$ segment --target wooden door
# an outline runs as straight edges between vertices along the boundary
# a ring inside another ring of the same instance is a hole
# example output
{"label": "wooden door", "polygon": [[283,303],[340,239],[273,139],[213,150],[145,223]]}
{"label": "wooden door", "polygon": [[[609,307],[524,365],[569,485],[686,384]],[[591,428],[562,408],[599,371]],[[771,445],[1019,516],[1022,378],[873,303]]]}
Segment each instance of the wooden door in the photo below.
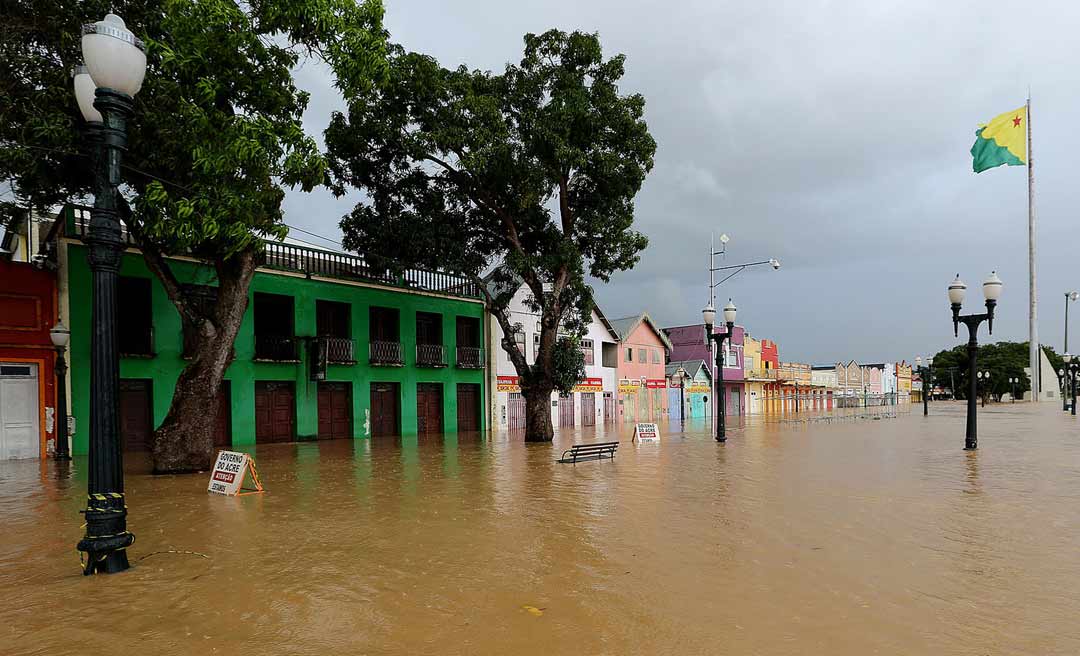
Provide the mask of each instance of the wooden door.
{"label": "wooden door", "polygon": [[595,393],[581,393],[581,414],[583,426],[591,426],[595,425],[596,412],[595,405]]}
{"label": "wooden door", "polygon": [[121,440],[124,451],[143,451],[151,449],[152,429],[152,396],[150,380],[122,379],[120,383],[120,396],[119,400],[120,412],[119,416]]}
{"label": "wooden door", "polygon": [[426,434],[441,433],[443,429],[443,403],[442,384],[436,383],[417,383],[417,428],[418,434]]}
{"label": "wooden door", "polygon": [[682,420],[682,412],[681,395],[683,390],[680,388],[669,388],[667,392],[668,415],[670,419],[677,420]]}
{"label": "wooden door", "polygon": [[615,422],[615,400],[612,392],[603,392],[603,399],[604,423],[609,424]]}
{"label": "wooden door", "polygon": [[319,382],[318,387],[318,439],[344,439],[352,437],[351,386],[348,382]]}
{"label": "wooden door", "polygon": [[398,383],[372,383],[370,389],[370,424],[372,437],[393,436],[400,434],[400,389]]}
{"label": "wooden door", "polygon": [[457,388],[457,419],[459,432],[474,431],[480,431],[480,411],[481,403],[480,384],[458,383]]}
{"label": "wooden door", "polygon": [[522,394],[513,392],[508,394],[508,428],[511,430],[519,430],[525,428],[526,420],[526,403]]}
{"label": "wooden door", "polygon": [[559,427],[572,427],[575,425],[574,404],[573,394],[567,395],[560,394],[558,401],[559,419]]}
{"label": "wooden door", "polygon": [[227,380],[223,380],[221,385],[217,399],[216,414],[214,430],[214,446],[217,448],[227,448],[231,446],[231,383]]}
{"label": "wooden door", "polygon": [[293,382],[257,381],[255,385],[255,401],[256,411],[255,415],[256,443],[288,442],[295,440],[295,397]]}

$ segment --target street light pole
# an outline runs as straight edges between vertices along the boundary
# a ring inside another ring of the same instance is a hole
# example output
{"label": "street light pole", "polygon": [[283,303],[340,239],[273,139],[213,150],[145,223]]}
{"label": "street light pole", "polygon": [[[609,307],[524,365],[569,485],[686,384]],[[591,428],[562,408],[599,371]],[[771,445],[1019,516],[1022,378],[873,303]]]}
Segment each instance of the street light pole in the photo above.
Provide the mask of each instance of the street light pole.
{"label": "street light pole", "polygon": [[1063,357],[1066,366],[1064,371],[1065,375],[1067,393],[1066,396],[1071,398],[1071,414],[1076,416],[1076,397],[1077,377],[1080,376],[1080,358],[1073,356],[1066,351]]}
{"label": "street light pole", "polygon": [[[119,372],[117,324],[117,283],[123,246],[119,215],[120,164],[127,142],[126,122],[133,112],[133,96],[141,89],[146,67],[145,47],[115,14],[109,14],[101,21],[83,26],[82,49],[87,71],[76,75],[75,93],[84,117],[89,122],[100,122],[100,156],[95,177],[95,200],[86,241],[92,285],[92,332],[91,339],[89,451],[87,507],[85,511],[86,533],[76,548],[87,555],[83,574],[121,572],[129,567],[126,550],[134,541],[134,536],[127,530],[122,458],[118,426]],[[87,102],[87,90],[94,90],[92,103]]]}
{"label": "street light pole", "polygon": [[715,360],[717,372],[718,393],[716,395],[719,410],[716,420],[716,440],[721,443],[726,442],[726,391],[724,387],[723,369],[725,364],[723,360],[723,345],[725,340],[730,340],[733,333],[736,316],[736,308],[730,298],[728,303],[723,309],[723,316],[727,331],[723,333],[713,334],[713,328],[716,312],[711,303],[703,309],[702,314],[705,327],[705,335],[707,342],[716,343],[716,353]]}
{"label": "street light pole", "polygon": [[916,356],[916,364],[919,370],[923,387],[922,392],[924,411],[924,416],[928,416],[928,400],[929,393],[932,388],[932,371],[930,366],[932,363],[933,358],[927,358],[927,367],[922,367],[922,356]]}
{"label": "street light pole", "polygon": [[966,286],[958,277],[948,286],[948,295],[952,312],[954,327],[954,335],[957,334],[959,323],[964,323],[970,333],[967,345],[969,374],[969,386],[965,443],[965,450],[977,450],[977,408],[976,404],[977,388],[977,328],[983,321],[987,321],[989,334],[992,334],[992,328],[994,311],[1003,286],[995,271],[983,282],[983,290],[987,312],[979,314],[959,315],[966,292]]}
{"label": "street light pole", "polygon": [[68,422],[68,408],[66,392],[66,376],[67,366],[65,358],[65,350],[70,338],[70,331],[59,321],[50,331],[50,337],[57,352],[56,367],[56,387],[55,432],[56,438],[54,454],[54,459],[58,461],[66,461],[71,460],[69,447]]}

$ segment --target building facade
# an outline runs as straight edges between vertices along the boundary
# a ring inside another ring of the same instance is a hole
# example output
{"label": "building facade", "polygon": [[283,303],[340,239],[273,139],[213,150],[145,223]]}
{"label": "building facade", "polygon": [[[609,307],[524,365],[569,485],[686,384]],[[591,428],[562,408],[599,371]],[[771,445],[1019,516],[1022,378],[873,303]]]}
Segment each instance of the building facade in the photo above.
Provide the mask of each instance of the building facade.
{"label": "building facade", "polygon": [[912,366],[904,361],[895,364],[895,374],[897,389],[897,395],[898,403],[903,404],[912,402]]}
{"label": "building facade", "polygon": [[[729,417],[745,414],[744,397],[745,374],[744,369],[744,341],[745,331],[743,327],[735,325],[731,338],[724,341],[725,346],[723,374],[724,392],[717,392],[717,396],[726,400],[726,411]],[[715,356],[704,340],[704,323],[667,328],[663,331],[671,342],[671,360],[702,360],[708,363],[714,382],[719,382],[716,375]],[[714,334],[722,334],[726,332],[726,325],[714,325]]]}
{"label": "building facade", "polygon": [[[269,241],[249,289],[249,299],[216,407],[215,443],[221,446],[317,439],[358,438],[481,431],[485,426],[484,309],[478,290],[464,279],[438,272],[408,271],[401,277],[367,267],[362,257]],[[152,432],[167,414],[178,376],[187,363],[194,337],[139,253],[129,250],[122,258],[118,294],[120,313],[120,422],[125,449],[146,450]],[[65,251],[67,291],[61,300],[71,318],[71,410],[75,418],[74,453],[86,453],[89,406],[89,369],[91,322],[91,276],[81,238],[85,223],[70,216],[61,248]],[[216,293],[212,274],[195,261],[177,259],[169,262],[179,279],[195,295],[211,301]]]}
{"label": "building facade", "polygon": [[634,316],[611,320],[615,334],[619,335],[617,366],[618,420],[628,423],[659,421],[667,417],[668,394],[667,389],[666,363],[673,344],[646,312]]}
{"label": "building facade", "polygon": [[669,391],[669,416],[674,419],[678,416],[673,408],[682,408],[679,416],[691,420],[706,419],[711,416],[712,405],[711,401],[712,387],[710,374],[706,363],[702,360],[692,360],[688,361],[672,361],[666,367]]}
{"label": "building facade", "polygon": [[26,261],[14,261],[26,252],[33,256],[32,242],[24,242],[21,249],[14,238],[9,240],[13,248],[7,253],[8,257],[0,257],[0,376],[0,460],[45,458],[54,449],[56,437],[62,434],[63,423],[56,409],[56,352],[50,338],[50,331],[59,319],[55,273],[34,266]]}
{"label": "building facade", "polygon": [[[560,427],[587,426],[615,423],[617,414],[616,397],[616,366],[618,338],[599,308],[594,307],[586,332],[580,343],[585,364],[586,378],[569,394],[552,393],[552,424]],[[518,373],[501,344],[504,333],[496,320],[488,316],[489,374],[495,392],[491,396],[491,427],[498,430],[523,430],[525,426],[525,401],[518,384]],[[508,307],[511,323],[519,327],[514,340],[529,364],[534,363],[539,346],[540,328],[540,316],[530,306],[531,294],[527,286],[520,284],[515,292]]]}

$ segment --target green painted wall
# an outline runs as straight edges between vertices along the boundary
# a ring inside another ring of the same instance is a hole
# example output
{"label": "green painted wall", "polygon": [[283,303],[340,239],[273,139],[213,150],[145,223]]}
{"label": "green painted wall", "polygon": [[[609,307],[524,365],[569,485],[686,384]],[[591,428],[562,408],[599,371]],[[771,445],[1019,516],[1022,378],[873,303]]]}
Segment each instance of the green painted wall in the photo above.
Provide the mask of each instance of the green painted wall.
{"label": "green painted wall", "polygon": [[[437,369],[415,367],[415,316],[417,311],[439,313],[443,316],[443,341],[452,355],[456,347],[456,316],[475,317],[483,324],[483,304],[384,288],[361,286],[260,271],[254,277],[249,294],[249,306],[235,343],[236,358],[224,376],[231,381],[232,443],[237,446],[255,443],[255,416],[254,382],[267,380],[294,381],[296,393],[296,427],[298,439],[314,439],[317,433],[317,382],[309,380],[308,349],[302,348],[301,363],[254,362],[253,294],[260,291],[294,297],[294,333],[299,337],[316,335],[316,299],[351,303],[351,331],[356,344],[357,365],[329,365],[326,380],[352,382],[354,438],[366,438],[371,382],[397,382],[401,389],[401,434],[416,435],[416,385],[422,382],[443,383],[444,427],[447,433],[457,432],[457,383],[481,384],[481,430],[486,430],[486,395],[484,370],[463,370],[453,366]],[[122,358],[120,378],[152,379],[153,419],[157,427],[168,411],[176,381],[186,362],[181,356],[183,344],[181,318],[140,254],[125,254],[120,275],[151,279],[155,358]],[[72,412],[77,424],[72,446],[76,454],[87,453],[89,417],[89,361],[91,309],[91,283],[85,246],[69,243]],[[403,367],[371,367],[367,362],[370,306],[397,308],[406,363]],[[182,282],[215,285],[213,269],[178,260],[172,266]],[[124,321],[124,307],[119,307],[119,320]]]}

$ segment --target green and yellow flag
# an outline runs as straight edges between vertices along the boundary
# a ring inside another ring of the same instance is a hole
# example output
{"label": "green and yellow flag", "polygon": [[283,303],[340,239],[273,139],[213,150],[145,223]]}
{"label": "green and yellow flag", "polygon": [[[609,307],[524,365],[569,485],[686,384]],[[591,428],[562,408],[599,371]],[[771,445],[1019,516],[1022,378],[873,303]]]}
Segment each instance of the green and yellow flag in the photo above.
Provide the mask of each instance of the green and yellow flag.
{"label": "green and yellow flag", "polygon": [[977,138],[970,151],[973,158],[973,170],[977,173],[1002,165],[1017,166],[1026,165],[1027,159],[1026,135],[1027,129],[1027,111],[1026,106],[1013,111],[1001,114],[979,128],[976,133]]}

